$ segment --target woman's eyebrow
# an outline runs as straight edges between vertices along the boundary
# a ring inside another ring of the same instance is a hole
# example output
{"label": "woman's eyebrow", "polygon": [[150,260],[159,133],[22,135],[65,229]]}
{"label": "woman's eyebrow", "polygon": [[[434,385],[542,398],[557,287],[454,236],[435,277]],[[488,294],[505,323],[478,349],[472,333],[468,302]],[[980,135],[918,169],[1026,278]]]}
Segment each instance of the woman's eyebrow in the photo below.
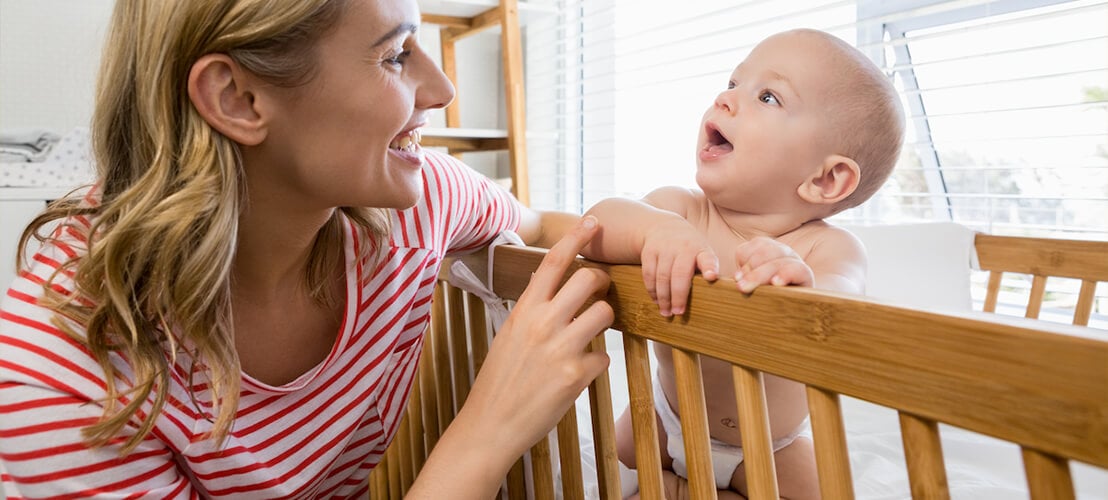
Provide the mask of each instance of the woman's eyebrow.
{"label": "woman's eyebrow", "polygon": [[372,47],[377,47],[402,34],[413,34],[417,31],[418,27],[416,24],[410,23],[402,23],[383,36],[374,43]]}

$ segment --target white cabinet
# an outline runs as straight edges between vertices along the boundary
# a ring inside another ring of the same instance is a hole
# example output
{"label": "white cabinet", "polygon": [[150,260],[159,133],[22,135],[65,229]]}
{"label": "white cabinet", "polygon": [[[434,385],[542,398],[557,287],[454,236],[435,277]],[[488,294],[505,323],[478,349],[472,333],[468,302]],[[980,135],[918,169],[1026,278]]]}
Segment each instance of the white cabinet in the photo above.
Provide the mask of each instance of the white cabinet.
{"label": "white cabinet", "polygon": [[[9,187],[0,187],[0,289],[6,291],[15,276],[16,269],[15,265],[19,239],[27,224],[45,208],[46,204],[65,195],[70,190],[65,188]],[[32,241],[31,250],[35,250],[35,245]]]}

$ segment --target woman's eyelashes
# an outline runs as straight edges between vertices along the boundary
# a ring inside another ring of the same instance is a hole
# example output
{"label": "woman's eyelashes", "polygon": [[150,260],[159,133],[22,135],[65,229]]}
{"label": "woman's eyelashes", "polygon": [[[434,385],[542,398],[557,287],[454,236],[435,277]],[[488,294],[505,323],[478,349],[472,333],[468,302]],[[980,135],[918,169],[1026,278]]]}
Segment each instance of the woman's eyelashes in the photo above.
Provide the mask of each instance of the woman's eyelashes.
{"label": "woman's eyelashes", "polygon": [[400,49],[390,53],[381,60],[385,63],[394,66],[402,66],[411,54],[412,50],[406,50]]}

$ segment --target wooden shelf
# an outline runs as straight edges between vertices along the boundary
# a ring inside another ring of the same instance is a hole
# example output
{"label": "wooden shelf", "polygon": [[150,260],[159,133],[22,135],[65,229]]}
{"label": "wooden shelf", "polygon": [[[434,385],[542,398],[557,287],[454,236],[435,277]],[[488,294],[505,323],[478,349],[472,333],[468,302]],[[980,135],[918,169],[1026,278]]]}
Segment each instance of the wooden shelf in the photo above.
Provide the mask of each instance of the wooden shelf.
{"label": "wooden shelf", "polygon": [[508,136],[506,130],[490,129],[458,128],[438,128],[426,127],[421,130],[421,145],[431,147],[446,147],[452,152],[492,151],[499,150],[505,150],[509,147],[507,140]]}
{"label": "wooden shelf", "polygon": [[529,205],[526,156],[526,130],[522,46],[520,25],[522,15],[540,10],[532,9],[529,3],[516,0],[419,0],[423,23],[440,27],[439,41],[442,58],[442,70],[457,88],[458,84],[455,44],[465,38],[482,31],[495,29],[500,31],[501,62],[504,73],[504,91],[507,119],[506,130],[473,129],[462,127],[459,96],[445,109],[446,129],[425,128],[421,132],[421,145],[432,147],[443,147],[456,156],[466,152],[504,150],[508,157],[512,192],[523,205]]}

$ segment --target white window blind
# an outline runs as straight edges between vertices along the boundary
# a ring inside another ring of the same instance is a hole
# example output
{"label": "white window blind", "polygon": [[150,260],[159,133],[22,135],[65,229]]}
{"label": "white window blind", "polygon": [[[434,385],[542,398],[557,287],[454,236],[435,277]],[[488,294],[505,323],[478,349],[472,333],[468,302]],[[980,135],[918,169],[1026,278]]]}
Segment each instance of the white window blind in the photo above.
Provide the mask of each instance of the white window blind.
{"label": "white window blind", "polygon": [[[902,97],[908,120],[905,148],[892,178],[867,204],[834,217],[838,222],[871,223],[947,220],[989,233],[1108,240],[1108,0],[793,0],[693,0],[531,0],[556,13],[532,19],[525,27],[530,171],[533,206],[581,212],[602,198],[618,195],[636,197],[664,184],[694,186],[694,151],[700,116],[727,82],[731,70],[762,38],[785,29],[804,27],[825,30],[858,47],[891,77]],[[1108,291],[1100,290],[1100,311],[1108,310]],[[1057,285],[1055,292],[1063,295],[1070,285]]]}

